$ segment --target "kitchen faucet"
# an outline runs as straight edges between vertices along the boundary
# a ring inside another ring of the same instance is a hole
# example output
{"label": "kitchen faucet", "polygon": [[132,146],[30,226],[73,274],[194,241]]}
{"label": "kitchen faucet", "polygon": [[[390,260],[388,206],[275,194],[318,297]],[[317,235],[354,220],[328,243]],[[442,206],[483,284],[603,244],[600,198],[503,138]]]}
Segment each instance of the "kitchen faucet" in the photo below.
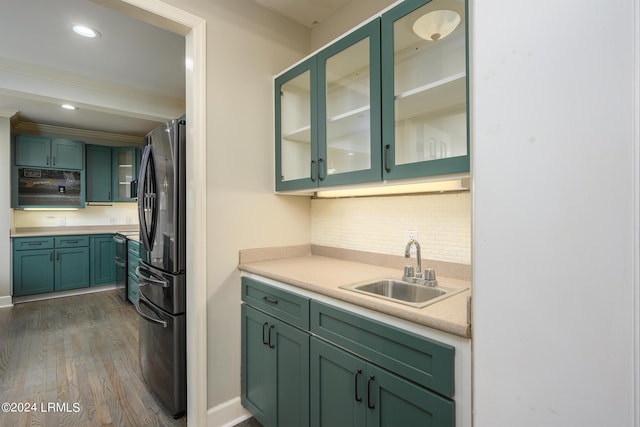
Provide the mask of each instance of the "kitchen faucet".
{"label": "kitchen faucet", "polygon": [[410,250],[412,245],[415,245],[416,249],[416,271],[410,266],[405,267],[402,279],[409,282],[421,284],[431,287],[438,287],[438,282],[436,279],[435,270],[430,268],[425,268],[423,276],[421,264],[421,250],[419,242],[412,238],[407,244],[405,248],[405,258],[410,258]]}
{"label": "kitchen faucet", "polygon": [[411,277],[422,278],[421,259],[421,250],[419,242],[415,239],[411,239],[407,244],[405,248],[405,255],[404,253],[405,258],[410,258],[410,250],[412,245],[415,245],[416,249],[416,256],[417,262],[416,269],[415,273],[410,275],[408,273],[407,276]]}

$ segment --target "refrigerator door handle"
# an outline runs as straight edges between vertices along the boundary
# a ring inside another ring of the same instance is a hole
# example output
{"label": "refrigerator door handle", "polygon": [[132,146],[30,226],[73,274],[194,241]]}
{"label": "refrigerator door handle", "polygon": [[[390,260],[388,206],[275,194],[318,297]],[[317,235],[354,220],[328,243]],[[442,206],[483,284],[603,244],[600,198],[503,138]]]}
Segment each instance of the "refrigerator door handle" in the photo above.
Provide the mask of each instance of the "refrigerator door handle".
{"label": "refrigerator door handle", "polygon": [[[141,236],[143,245],[147,251],[152,252],[157,223],[158,205],[158,199],[156,196],[156,190],[157,186],[155,172],[155,166],[153,150],[153,146],[147,145],[144,150],[141,162],[141,168],[138,183],[137,200],[139,221],[141,232]],[[151,225],[147,221],[147,212],[151,212]],[[144,184],[148,184],[151,188],[146,188]]]}
{"label": "refrigerator door handle", "polygon": [[138,302],[135,304],[136,310],[141,317],[149,322],[157,324],[162,325],[163,328],[167,328],[168,324],[166,321],[149,316],[142,311],[140,305],[144,305],[150,309],[156,316],[161,317],[161,315],[158,311],[142,298],[138,298]]}
{"label": "refrigerator door handle", "polygon": [[[142,282],[153,285],[160,286],[164,288],[169,287],[169,283],[167,280],[157,279],[153,278],[151,273],[146,269],[142,268],[138,266],[135,271],[138,278],[140,282]],[[149,274],[143,274],[142,272],[143,270]]]}

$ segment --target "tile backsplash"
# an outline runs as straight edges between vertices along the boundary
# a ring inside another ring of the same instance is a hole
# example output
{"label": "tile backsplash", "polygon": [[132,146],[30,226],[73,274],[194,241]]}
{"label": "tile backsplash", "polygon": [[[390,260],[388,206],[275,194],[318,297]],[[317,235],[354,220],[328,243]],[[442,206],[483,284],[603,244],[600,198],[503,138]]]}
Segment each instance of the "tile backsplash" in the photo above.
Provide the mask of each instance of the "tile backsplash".
{"label": "tile backsplash", "polygon": [[417,232],[417,239],[421,246],[422,258],[471,265],[471,196],[469,192],[383,197],[372,197],[333,199],[311,199],[311,244],[403,256],[409,230]]}
{"label": "tile backsplash", "polygon": [[13,219],[12,224],[14,228],[45,227],[76,226],[117,225],[121,225],[138,224],[138,218],[137,205],[134,201],[130,203],[115,203],[110,206],[87,206],[83,209],[73,210],[45,210],[41,211],[21,210],[13,210]]}

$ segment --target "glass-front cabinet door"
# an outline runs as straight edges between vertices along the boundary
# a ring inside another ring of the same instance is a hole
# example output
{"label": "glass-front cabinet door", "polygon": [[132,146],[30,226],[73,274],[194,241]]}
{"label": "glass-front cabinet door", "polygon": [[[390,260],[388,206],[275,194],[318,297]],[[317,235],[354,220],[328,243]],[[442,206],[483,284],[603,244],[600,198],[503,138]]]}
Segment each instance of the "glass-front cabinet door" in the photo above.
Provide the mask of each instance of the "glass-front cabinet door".
{"label": "glass-front cabinet door", "polygon": [[380,21],[377,19],[362,27],[276,78],[275,89],[276,190],[283,191],[374,181],[381,180],[380,67]]}
{"label": "glass-front cabinet door", "polygon": [[318,53],[319,135],[319,147],[318,168],[320,185],[324,186],[375,181],[381,179],[380,144],[381,132],[380,119],[380,20],[371,22]]}
{"label": "glass-front cabinet door", "polygon": [[310,188],[317,186],[318,179],[317,158],[317,138],[316,89],[316,57],[311,57],[275,79],[275,110],[276,114],[275,125],[276,151],[276,190],[280,191]]}
{"label": "glass-front cabinet door", "polygon": [[395,179],[469,172],[469,154],[467,108],[467,69],[465,0],[408,0],[382,15],[382,61],[383,179]]}

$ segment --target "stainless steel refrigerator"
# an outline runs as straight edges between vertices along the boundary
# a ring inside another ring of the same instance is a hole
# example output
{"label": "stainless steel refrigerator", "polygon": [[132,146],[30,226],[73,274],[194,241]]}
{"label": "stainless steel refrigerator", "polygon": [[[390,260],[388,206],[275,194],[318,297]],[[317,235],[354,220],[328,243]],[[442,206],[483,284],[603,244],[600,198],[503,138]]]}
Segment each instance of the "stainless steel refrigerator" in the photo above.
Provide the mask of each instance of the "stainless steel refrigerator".
{"label": "stainless steel refrigerator", "polygon": [[138,207],[141,245],[140,264],[136,271],[140,288],[139,299],[136,307],[141,319],[139,328],[140,364],[143,376],[149,388],[176,419],[186,412],[186,308],[185,199],[185,120],[172,120],[147,135],[141,162],[138,186]]}

